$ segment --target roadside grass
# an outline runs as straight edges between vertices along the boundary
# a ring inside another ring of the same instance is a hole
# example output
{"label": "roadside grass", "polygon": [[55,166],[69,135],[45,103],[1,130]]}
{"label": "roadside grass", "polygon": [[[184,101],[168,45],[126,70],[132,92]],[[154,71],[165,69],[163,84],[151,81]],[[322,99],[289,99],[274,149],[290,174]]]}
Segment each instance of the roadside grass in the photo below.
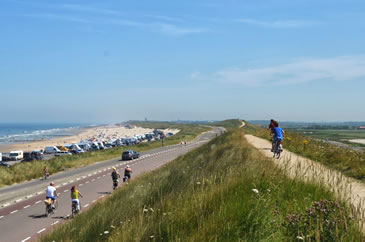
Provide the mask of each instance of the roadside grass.
{"label": "roadside grass", "polygon": [[[284,148],[297,154],[321,163],[342,172],[344,175],[355,178],[362,181],[365,181],[365,152],[359,152],[349,148],[343,147],[301,135],[295,132],[286,132],[283,143]],[[256,136],[269,140],[270,138],[268,130],[248,123],[243,130]]]}
{"label": "roadside grass", "polygon": [[[58,172],[67,170],[73,168],[83,167],[98,162],[118,158],[124,150],[133,149],[139,152],[161,147],[161,141],[152,141],[154,142],[141,143],[137,145],[128,147],[122,147],[92,152],[88,152],[71,156],[56,157],[50,160],[37,161],[31,162],[23,162],[12,166],[8,168],[6,167],[0,167],[0,187],[33,179],[43,177],[43,170],[44,166],[48,167],[50,174],[54,174]],[[182,139],[189,141],[193,139],[202,132],[209,130],[209,128],[196,125],[176,125],[180,130],[180,132],[173,136],[166,138],[164,144],[166,146],[180,143]]]}
{"label": "roadside grass", "polygon": [[41,239],[41,241],[300,241],[359,241],[363,238],[358,228],[359,224],[351,218],[352,214],[345,203],[336,200],[335,196],[321,185],[290,179],[276,166],[248,144],[241,129],[230,131],[195,150],[182,156],[153,172],[145,174],[134,179],[127,185],[121,187],[108,198],[98,202],[86,212],[77,216],[71,221],[59,227]]}

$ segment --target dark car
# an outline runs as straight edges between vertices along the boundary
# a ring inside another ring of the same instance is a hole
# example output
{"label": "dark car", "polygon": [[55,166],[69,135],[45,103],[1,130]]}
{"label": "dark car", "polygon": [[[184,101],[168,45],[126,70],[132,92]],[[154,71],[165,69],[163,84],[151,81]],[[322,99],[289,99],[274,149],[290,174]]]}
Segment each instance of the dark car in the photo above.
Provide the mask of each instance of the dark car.
{"label": "dark car", "polygon": [[122,154],[122,160],[128,160],[137,159],[140,155],[141,154],[133,150],[126,150],[128,151],[124,151]]}
{"label": "dark car", "polygon": [[43,160],[44,156],[42,155],[44,154],[39,151],[34,151],[30,152],[24,152],[24,156],[23,161],[30,161],[39,160]]}
{"label": "dark car", "polygon": [[8,163],[0,161],[0,166],[10,167],[10,165]]}

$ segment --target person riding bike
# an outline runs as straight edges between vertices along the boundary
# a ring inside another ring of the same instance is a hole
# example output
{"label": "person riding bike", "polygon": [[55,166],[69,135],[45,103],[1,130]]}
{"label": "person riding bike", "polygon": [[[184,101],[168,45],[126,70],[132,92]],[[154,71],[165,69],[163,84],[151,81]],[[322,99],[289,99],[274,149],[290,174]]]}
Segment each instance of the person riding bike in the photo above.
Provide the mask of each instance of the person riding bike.
{"label": "person riding bike", "polygon": [[127,165],[124,171],[124,181],[126,176],[127,178],[128,176],[128,180],[132,179],[131,178],[131,173],[133,173],[133,172],[129,165]]}
{"label": "person riding bike", "polygon": [[[283,129],[279,127],[279,125],[277,121],[274,121],[274,128],[272,129],[273,137],[272,135],[273,140],[272,145],[272,150],[270,151],[274,152],[274,147],[276,142],[280,141],[281,143],[283,142],[283,138],[285,133]],[[282,149],[282,144],[280,144],[279,149],[283,150]]]}
{"label": "person riding bike", "polygon": [[113,182],[117,181],[118,179],[119,177],[120,179],[120,174],[115,167],[113,167],[113,171],[111,175]]}
{"label": "person riding bike", "polygon": [[54,204],[56,203],[56,199],[57,195],[58,195],[55,187],[54,182],[51,182],[49,186],[47,187],[46,192],[46,199],[51,199],[52,201],[52,207],[55,208]]}
{"label": "person riding bike", "polygon": [[71,197],[72,201],[71,201],[72,203],[75,202],[77,203],[77,210],[79,211],[81,210],[80,206],[80,202],[78,196],[80,195],[82,198],[83,196],[79,191],[79,189],[78,191],[75,185],[73,187],[72,185],[71,192]]}

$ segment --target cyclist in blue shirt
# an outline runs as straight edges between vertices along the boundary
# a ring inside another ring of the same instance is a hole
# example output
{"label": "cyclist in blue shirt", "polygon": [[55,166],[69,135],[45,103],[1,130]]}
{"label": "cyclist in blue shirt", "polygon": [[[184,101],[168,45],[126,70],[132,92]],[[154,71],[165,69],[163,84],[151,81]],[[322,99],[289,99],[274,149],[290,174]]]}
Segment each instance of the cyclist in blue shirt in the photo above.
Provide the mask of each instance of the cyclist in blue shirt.
{"label": "cyclist in blue shirt", "polygon": [[[283,138],[285,133],[283,129],[279,127],[279,125],[277,121],[274,121],[274,128],[272,130],[273,136],[272,151],[273,153],[275,143],[277,142],[275,141],[279,141],[283,142]],[[282,144],[280,144],[280,148],[282,151]]]}

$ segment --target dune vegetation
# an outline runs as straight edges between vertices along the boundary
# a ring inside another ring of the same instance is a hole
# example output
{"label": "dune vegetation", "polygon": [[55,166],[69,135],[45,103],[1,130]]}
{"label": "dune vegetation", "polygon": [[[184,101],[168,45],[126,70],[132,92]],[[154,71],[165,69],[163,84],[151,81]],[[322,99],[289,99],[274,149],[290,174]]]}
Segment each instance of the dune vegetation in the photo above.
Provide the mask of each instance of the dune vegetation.
{"label": "dune vegetation", "polygon": [[321,185],[288,178],[274,163],[248,144],[241,129],[232,129],[221,136],[152,172],[137,177],[128,184],[115,191],[110,197],[99,201],[87,211],[77,216],[71,221],[60,226],[40,240],[44,241],[242,241],[359,241],[363,239],[356,218],[346,204],[337,198]]}
{"label": "dune vegetation", "polygon": [[[46,160],[30,162],[24,162],[16,164],[10,167],[0,167],[0,186],[8,185],[42,177],[43,175],[43,168],[47,166],[51,175],[58,172],[73,168],[77,168],[89,165],[98,162],[120,157],[123,150],[129,149],[133,149],[139,152],[161,147],[161,141],[151,141],[153,142],[143,143],[130,147],[118,147],[111,149],[82,153],[77,155],[56,157],[50,160]],[[180,131],[176,135],[166,138],[164,144],[166,146],[180,143],[183,140],[189,141],[193,139],[202,132],[209,130],[209,128],[196,125],[173,124],[162,126],[158,123],[150,122],[149,127],[154,128],[178,128]]]}
{"label": "dune vegetation", "polygon": [[[306,137],[295,132],[286,132],[283,143],[283,147],[288,150],[302,156],[321,163],[331,168],[333,168],[343,173],[344,175],[355,178],[359,180],[365,181],[365,152],[358,151],[348,148],[332,144],[308,137]],[[268,130],[261,127],[250,124],[248,124],[244,127],[244,131],[265,139],[269,140],[270,138]]]}

